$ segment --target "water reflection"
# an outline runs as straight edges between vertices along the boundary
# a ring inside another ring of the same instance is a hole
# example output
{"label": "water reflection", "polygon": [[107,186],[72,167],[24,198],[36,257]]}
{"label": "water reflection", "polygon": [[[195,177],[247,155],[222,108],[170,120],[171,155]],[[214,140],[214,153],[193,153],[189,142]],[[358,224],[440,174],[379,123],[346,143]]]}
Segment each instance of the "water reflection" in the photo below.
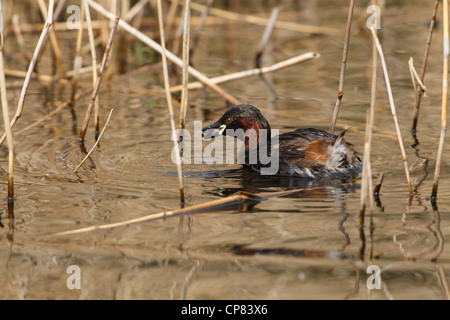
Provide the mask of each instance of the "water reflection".
{"label": "water reflection", "polygon": [[208,192],[220,196],[227,196],[240,191],[257,194],[258,193],[264,193],[280,191],[290,191],[288,194],[279,196],[287,198],[323,198],[330,197],[338,199],[342,199],[346,194],[354,192],[360,188],[360,184],[357,181],[357,175],[338,178],[327,178],[317,179],[301,178],[293,176],[263,175],[245,167],[240,169],[219,171],[208,171],[200,173],[202,177],[211,179],[211,185],[217,185],[213,179],[226,179],[232,181],[240,187],[218,187],[213,191]]}

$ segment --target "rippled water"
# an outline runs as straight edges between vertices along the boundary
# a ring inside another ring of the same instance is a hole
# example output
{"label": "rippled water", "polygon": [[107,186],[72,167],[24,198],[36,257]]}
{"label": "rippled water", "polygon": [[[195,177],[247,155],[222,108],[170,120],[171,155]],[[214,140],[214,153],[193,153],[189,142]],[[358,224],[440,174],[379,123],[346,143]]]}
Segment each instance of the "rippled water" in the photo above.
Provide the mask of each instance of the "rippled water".
{"label": "rippled water", "polygon": [[[150,90],[161,88],[162,78],[159,73],[142,72],[115,80],[116,71],[103,83],[100,96],[102,126],[112,107],[115,111],[98,148],[77,174],[71,173],[82,158],[70,110],[65,109],[34,127],[15,135],[16,201],[9,219],[6,202],[1,217],[0,240],[0,298],[5,299],[402,299],[447,299],[445,289],[450,267],[450,254],[447,243],[450,233],[450,165],[445,147],[436,207],[427,199],[431,193],[439,135],[442,76],[442,32],[440,22],[434,34],[426,79],[427,96],[422,103],[416,142],[410,134],[414,96],[407,63],[411,55],[419,71],[433,7],[428,1],[394,1],[385,7],[381,33],[415,194],[409,199],[402,161],[381,69],[379,73],[372,159],[372,168],[375,181],[382,172],[385,176],[380,198],[374,211],[372,228],[367,214],[363,230],[359,226],[360,177],[343,181],[314,182],[296,179],[250,176],[237,165],[185,165],[186,207],[217,199],[241,191],[256,193],[300,189],[293,193],[267,198],[249,211],[226,209],[62,237],[43,237],[44,234],[118,222],[180,207],[176,169],[169,158],[173,147],[165,97]],[[263,82],[257,77],[233,81],[222,86],[242,102],[255,104],[266,115],[272,127],[284,132],[300,127],[328,128],[336,99],[348,5],[348,1],[279,1],[283,4],[281,20],[332,27],[339,31],[335,36],[313,36],[277,28],[263,58],[263,64],[267,65],[310,51],[320,52],[320,59],[308,61],[267,76],[278,97],[273,101]],[[250,69],[265,27],[213,18],[206,26],[193,59],[193,66],[210,76]],[[336,130],[348,129],[347,137],[362,155],[366,112],[370,97],[371,42],[365,27],[364,5],[357,4],[351,38],[343,102]],[[26,109],[14,130],[19,131],[51,111],[68,98],[70,87],[33,81],[26,102]],[[188,111],[187,128],[191,130],[196,119],[211,124],[225,109],[224,101],[211,90],[196,90],[189,93],[191,107]],[[269,16],[272,7],[255,2],[243,4],[232,2],[232,11]],[[369,290],[366,284],[369,264],[381,268],[381,289]],[[69,290],[66,284],[69,265],[80,266],[82,288]],[[8,78],[10,106],[13,113],[20,90],[21,79]],[[28,63],[14,51],[7,63],[10,69],[25,69]],[[89,97],[85,96],[77,101],[77,131],[81,125]],[[47,47],[39,64],[39,73],[51,72],[50,51]],[[59,41],[73,45],[76,33],[62,32]],[[2,148],[2,169],[7,170],[7,149]],[[93,131],[90,127],[85,147],[93,145]],[[17,46],[14,37],[8,37],[5,48]],[[70,50],[64,62],[70,70],[72,58]],[[6,196],[6,174],[3,170],[2,179]],[[172,75],[172,84],[179,84],[179,78]],[[90,75],[86,75],[84,86],[89,86]],[[155,35],[153,27],[144,32]],[[86,53],[85,64],[91,63]]]}

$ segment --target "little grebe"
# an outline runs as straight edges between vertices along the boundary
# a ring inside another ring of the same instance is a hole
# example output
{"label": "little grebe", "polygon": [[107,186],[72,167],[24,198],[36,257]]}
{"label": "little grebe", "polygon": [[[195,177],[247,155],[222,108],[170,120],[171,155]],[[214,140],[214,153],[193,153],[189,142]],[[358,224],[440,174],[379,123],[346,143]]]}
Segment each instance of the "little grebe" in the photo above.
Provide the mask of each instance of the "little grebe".
{"label": "little grebe", "polygon": [[[344,140],[345,131],[338,135],[331,134],[323,130],[312,128],[305,128],[282,134],[278,136],[279,145],[275,147],[278,154],[278,168],[275,174],[280,175],[287,175],[314,178],[328,177],[338,175],[348,175],[360,172],[362,167],[362,163],[355,150],[353,145]],[[232,107],[215,123],[202,129],[203,133],[209,129],[219,129],[219,135],[230,135],[242,139],[242,135],[232,135],[239,129],[246,131],[253,128],[254,138],[247,134],[245,138],[245,151],[257,150],[260,145],[260,129],[266,129],[267,139],[261,139],[267,142],[268,155],[275,150],[270,148],[271,136],[270,125],[258,109],[251,105],[243,104]],[[262,164],[259,160],[255,162],[249,161],[249,156],[246,152],[244,165],[260,172],[263,167],[268,166]]]}

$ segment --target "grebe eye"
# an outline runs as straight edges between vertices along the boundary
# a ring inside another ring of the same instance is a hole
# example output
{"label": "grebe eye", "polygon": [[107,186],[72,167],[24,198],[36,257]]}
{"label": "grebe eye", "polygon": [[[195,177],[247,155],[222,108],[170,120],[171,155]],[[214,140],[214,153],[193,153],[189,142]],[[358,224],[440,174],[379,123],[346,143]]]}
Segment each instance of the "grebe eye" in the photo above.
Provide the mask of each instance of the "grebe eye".
{"label": "grebe eye", "polygon": [[225,120],[225,124],[227,125],[231,124],[232,120],[228,118],[228,119]]}
{"label": "grebe eye", "polygon": [[219,135],[222,135],[226,128],[226,125],[224,124],[219,127],[220,128],[219,133]]}

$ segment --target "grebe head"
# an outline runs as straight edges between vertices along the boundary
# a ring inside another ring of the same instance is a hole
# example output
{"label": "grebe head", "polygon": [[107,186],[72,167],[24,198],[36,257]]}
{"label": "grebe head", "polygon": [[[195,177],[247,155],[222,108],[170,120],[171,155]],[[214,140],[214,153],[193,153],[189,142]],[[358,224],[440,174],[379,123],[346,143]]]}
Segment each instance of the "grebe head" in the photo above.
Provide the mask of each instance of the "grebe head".
{"label": "grebe head", "polygon": [[241,129],[245,131],[251,129],[255,130],[257,135],[259,135],[259,129],[267,129],[267,135],[270,139],[270,126],[268,122],[257,108],[251,105],[245,104],[240,104],[242,105],[237,105],[227,110],[217,122],[202,129],[203,133],[204,132],[209,129],[219,129],[219,135],[227,135],[227,129],[232,129],[234,130]]}

